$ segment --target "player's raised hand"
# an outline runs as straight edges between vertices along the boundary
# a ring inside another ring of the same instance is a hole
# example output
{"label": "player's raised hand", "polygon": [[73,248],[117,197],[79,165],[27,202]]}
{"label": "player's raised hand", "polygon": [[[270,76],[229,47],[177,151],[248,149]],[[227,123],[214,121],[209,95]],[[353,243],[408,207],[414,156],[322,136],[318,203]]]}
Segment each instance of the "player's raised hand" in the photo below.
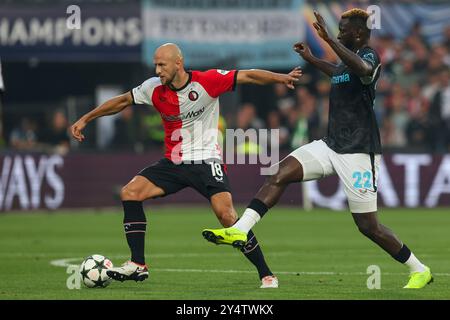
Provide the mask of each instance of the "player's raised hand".
{"label": "player's raised hand", "polygon": [[299,80],[302,75],[302,71],[300,67],[295,67],[290,73],[286,75],[286,81],[284,82],[289,89],[295,89],[295,88],[294,84]]}
{"label": "player's raised hand", "polygon": [[80,142],[82,142],[84,139],[85,138],[83,134],[82,135],[82,131],[85,127],[87,123],[83,119],[79,119],[78,121],[71,126],[70,130],[73,137]]}
{"label": "player's raised hand", "polygon": [[322,39],[326,41],[330,39],[325,21],[323,17],[316,11],[314,11],[314,14],[316,18],[316,22],[313,23],[313,25],[316,30],[318,34]]}
{"label": "player's raised hand", "polygon": [[295,52],[297,52],[303,59],[307,61],[313,56],[309,47],[307,44],[302,42],[303,43],[298,43],[294,44],[293,48]]}

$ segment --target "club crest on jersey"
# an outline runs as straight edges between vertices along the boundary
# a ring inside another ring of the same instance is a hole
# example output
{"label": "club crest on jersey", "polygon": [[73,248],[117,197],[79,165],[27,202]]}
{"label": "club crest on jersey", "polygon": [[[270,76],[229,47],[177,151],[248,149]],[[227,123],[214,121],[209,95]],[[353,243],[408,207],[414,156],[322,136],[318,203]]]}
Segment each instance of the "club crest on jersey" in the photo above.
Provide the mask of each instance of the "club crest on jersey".
{"label": "club crest on jersey", "polygon": [[371,52],[364,54],[363,59],[367,60],[373,63],[374,65],[375,63],[375,58],[373,54],[374,53],[369,53]]}
{"label": "club crest on jersey", "polygon": [[196,101],[198,99],[199,95],[196,91],[190,91],[188,95],[189,99],[192,101]]}

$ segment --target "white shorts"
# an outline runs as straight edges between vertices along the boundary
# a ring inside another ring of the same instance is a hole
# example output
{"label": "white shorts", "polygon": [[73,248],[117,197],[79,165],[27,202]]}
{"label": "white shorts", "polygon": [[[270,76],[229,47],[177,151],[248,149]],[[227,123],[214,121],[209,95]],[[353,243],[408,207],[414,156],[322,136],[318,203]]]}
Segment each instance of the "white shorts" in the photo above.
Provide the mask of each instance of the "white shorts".
{"label": "white shorts", "polygon": [[373,166],[370,155],[365,153],[341,154],[334,152],[323,140],[316,140],[293,151],[290,155],[297,159],[301,164],[303,168],[303,181],[315,180],[332,175],[337,174],[344,184],[344,190],[347,196],[350,210],[353,213],[364,213],[377,211],[377,184],[381,154],[374,155]]}

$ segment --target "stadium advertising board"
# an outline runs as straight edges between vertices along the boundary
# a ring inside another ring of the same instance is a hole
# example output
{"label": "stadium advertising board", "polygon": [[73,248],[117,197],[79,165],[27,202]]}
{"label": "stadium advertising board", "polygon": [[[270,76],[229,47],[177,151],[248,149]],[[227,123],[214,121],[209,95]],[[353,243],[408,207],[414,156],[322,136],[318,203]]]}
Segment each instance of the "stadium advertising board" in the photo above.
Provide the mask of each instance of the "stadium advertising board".
{"label": "stadium advertising board", "polygon": [[[142,168],[158,160],[162,156],[158,153],[140,155],[127,154],[109,155],[71,155],[63,157],[56,155],[31,155],[21,154],[5,155],[0,158],[0,211],[6,211],[17,209],[23,210],[115,206],[120,205],[119,194],[120,188],[125,184]],[[450,155],[434,156],[427,154],[396,154],[384,156],[380,170],[378,186],[380,205],[390,207],[433,207],[450,205]],[[229,173],[234,199],[237,203],[247,203],[263,183],[265,177],[260,175],[260,165],[230,165]],[[308,182],[309,195],[314,205],[336,209],[345,209],[347,204],[343,189],[336,177],[330,177],[318,182]],[[185,190],[170,197],[152,200],[152,203],[168,204],[179,203],[206,203],[202,197],[191,190]],[[302,197],[299,183],[288,187],[280,202],[285,205],[301,205]]]}
{"label": "stadium advertising board", "polygon": [[139,1],[132,1],[128,3],[111,3],[99,6],[94,4],[81,3],[77,5],[63,4],[16,4],[12,1],[5,4],[0,4],[0,37],[1,57],[3,61],[20,61],[34,59],[51,62],[70,61],[140,61],[141,57],[142,31]]}
{"label": "stadium advertising board", "polygon": [[164,42],[175,42],[181,47],[188,67],[220,66],[228,68],[234,67],[245,68],[257,67],[278,68],[291,68],[299,63],[298,56],[292,49],[292,44],[304,39],[305,27],[302,17],[303,0],[271,1],[252,1],[248,0],[240,1],[225,0],[209,1],[204,0],[194,1],[171,1],[143,0],[143,7],[144,43],[143,58],[148,64],[153,65],[152,58],[154,50]]}
{"label": "stadium advertising board", "polygon": [[48,208],[49,209],[56,209],[62,206],[66,195],[65,188],[66,183],[63,179],[61,174],[64,169],[64,159],[58,155],[45,155],[37,156],[16,154],[12,155],[3,156],[1,160],[0,183],[0,210],[5,211],[13,209],[19,209],[23,210]]}

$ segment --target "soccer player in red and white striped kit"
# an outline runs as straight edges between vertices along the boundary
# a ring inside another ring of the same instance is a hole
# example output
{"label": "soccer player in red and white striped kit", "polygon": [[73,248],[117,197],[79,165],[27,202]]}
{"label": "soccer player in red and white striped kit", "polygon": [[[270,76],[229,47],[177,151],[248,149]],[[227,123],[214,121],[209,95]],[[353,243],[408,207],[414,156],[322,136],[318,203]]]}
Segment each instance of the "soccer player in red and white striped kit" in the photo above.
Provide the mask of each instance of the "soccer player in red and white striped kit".
{"label": "soccer player in red and white striped kit", "polygon": [[[237,84],[255,84],[260,85],[281,83],[292,89],[301,75],[301,70],[296,68],[288,74],[275,73],[264,70],[224,70],[214,69],[206,71],[185,71],[182,52],[176,44],[168,43],[159,47],[154,54],[154,63],[157,77],[150,78],[137,87],[123,94],[108,100],[79,119],[71,128],[72,136],[80,142],[85,138],[82,131],[89,122],[99,117],[117,113],[131,105],[140,104],[152,106],[160,113],[163,122],[165,134],[165,157],[139,172],[121,191],[121,198],[124,210],[124,229],[131,252],[131,260],[126,262],[120,267],[107,271],[108,276],[119,281],[131,280],[142,281],[148,277],[148,269],[145,263],[144,249],[146,226],[146,219],[142,201],[175,193],[187,187],[192,187],[210,201],[211,207],[221,224],[225,227],[233,225],[238,218],[232,202],[232,197],[225,166],[222,162],[221,152],[218,142],[219,96],[226,92],[234,90]],[[278,288],[278,280],[270,270],[265,261],[262,251],[254,234],[250,230],[247,244],[241,251],[257,268],[261,282],[261,288]]]}

